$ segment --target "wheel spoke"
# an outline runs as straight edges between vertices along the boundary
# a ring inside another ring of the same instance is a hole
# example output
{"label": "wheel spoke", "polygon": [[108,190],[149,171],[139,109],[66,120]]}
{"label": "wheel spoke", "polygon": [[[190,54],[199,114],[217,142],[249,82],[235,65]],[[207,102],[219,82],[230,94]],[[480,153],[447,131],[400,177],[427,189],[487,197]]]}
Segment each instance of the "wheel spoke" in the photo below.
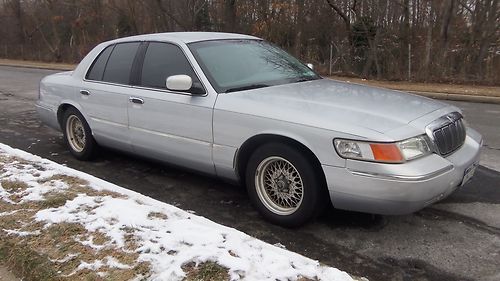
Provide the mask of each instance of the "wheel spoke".
{"label": "wheel spoke", "polygon": [[262,161],[258,167],[258,173],[256,173],[256,186],[258,194],[261,200],[268,209],[275,213],[283,215],[290,214],[296,211],[301,205],[303,197],[303,184],[298,170],[286,159],[276,156],[272,156]]}
{"label": "wheel spoke", "polygon": [[68,141],[71,147],[75,151],[80,152],[84,150],[86,142],[86,138],[85,131],[82,121],[78,117],[74,115],[70,115],[67,120],[66,127],[66,132]]}

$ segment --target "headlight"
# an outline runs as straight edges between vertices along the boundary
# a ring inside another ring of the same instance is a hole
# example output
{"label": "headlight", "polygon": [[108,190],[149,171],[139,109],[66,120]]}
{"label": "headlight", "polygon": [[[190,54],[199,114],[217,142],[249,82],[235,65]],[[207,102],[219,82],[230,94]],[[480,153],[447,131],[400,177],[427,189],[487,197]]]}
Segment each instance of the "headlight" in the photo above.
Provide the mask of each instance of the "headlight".
{"label": "headlight", "polygon": [[334,145],[336,150],[339,155],[344,158],[369,161],[389,163],[402,163],[406,161],[418,158],[432,153],[427,136],[423,135],[398,142],[390,143],[382,143],[362,141],[342,139],[334,139]]}
{"label": "headlight", "polygon": [[429,141],[427,136],[419,136],[417,137],[411,138],[397,143],[406,161],[407,160],[411,160],[432,153],[431,149],[429,145]]}

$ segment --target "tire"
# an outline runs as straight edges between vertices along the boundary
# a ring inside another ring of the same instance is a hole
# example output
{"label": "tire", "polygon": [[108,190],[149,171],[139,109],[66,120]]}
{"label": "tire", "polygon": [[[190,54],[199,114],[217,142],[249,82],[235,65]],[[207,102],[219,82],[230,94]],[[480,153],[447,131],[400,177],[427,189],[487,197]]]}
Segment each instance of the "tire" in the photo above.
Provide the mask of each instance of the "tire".
{"label": "tire", "polygon": [[287,227],[296,227],[306,223],[322,211],[326,203],[322,178],[314,168],[314,164],[308,157],[292,146],[280,143],[269,143],[261,146],[256,149],[248,161],[246,172],[246,184],[249,197],[262,216],[272,223]]}
{"label": "tire", "polygon": [[97,147],[97,145],[92,135],[91,129],[85,119],[82,115],[76,108],[70,107],[65,111],[63,115],[62,128],[64,136],[65,141],[72,155],[76,158],[80,160],[88,160],[92,159],[95,154]]}

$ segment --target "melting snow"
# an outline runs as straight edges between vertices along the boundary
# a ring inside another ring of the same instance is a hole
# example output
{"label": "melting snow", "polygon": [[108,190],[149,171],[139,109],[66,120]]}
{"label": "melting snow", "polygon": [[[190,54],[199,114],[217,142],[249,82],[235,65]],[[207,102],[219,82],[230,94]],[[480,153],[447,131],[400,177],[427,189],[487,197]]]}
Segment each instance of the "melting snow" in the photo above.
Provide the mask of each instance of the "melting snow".
{"label": "melting snow", "polygon": [[[180,266],[190,262],[200,263],[208,261],[212,261],[229,269],[231,280],[295,280],[301,276],[316,280],[352,280],[348,274],[332,267],[322,266],[319,262],[289,251],[280,244],[274,246],[259,240],[235,229],[220,225],[200,216],[123,188],[76,170],[71,169],[23,151],[0,144],[0,155],[15,156],[32,162],[32,165],[43,167],[42,171],[29,165],[6,165],[5,170],[1,177],[12,180],[20,180],[28,184],[28,189],[21,191],[24,200],[42,200],[44,194],[54,189],[36,180],[58,174],[63,174],[78,177],[89,182],[90,187],[97,190],[109,190],[125,196],[119,198],[108,196],[92,196],[81,194],[61,207],[41,210],[35,216],[36,220],[48,226],[60,223],[79,223],[91,232],[100,232],[108,238],[107,245],[112,245],[125,251],[126,236],[132,234],[138,239],[134,242],[139,246],[136,251],[139,255],[138,262],[149,262],[153,273],[149,278],[153,280],[180,280],[186,275]],[[130,268],[111,257],[91,262],[81,262],[77,270],[88,269],[96,271],[103,267]],[[9,234],[26,235],[33,235],[33,233],[24,233],[13,230],[6,230]],[[0,199],[7,201],[5,190],[0,187]],[[80,243],[99,248],[91,239]],[[63,191],[67,186],[59,183],[54,187]],[[75,256],[67,256],[68,260],[79,257]],[[40,175],[34,177],[35,169]],[[162,216],[151,216],[152,212]]]}

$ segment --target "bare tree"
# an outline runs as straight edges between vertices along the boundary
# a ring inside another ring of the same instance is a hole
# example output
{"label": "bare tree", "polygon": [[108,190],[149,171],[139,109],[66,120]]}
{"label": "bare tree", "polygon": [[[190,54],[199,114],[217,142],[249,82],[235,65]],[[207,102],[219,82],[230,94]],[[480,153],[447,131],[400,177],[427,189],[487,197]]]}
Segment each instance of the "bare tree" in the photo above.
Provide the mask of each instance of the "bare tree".
{"label": "bare tree", "polygon": [[500,85],[500,13],[499,0],[257,0],[253,1],[241,0],[59,0],[24,1],[19,0],[0,0],[0,23],[4,28],[0,29],[0,57],[77,62],[94,46],[100,42],[117,37],[143,33],[175,31],[222,31],[252,34],[266,39],[286,49],[305,61],[314,62],[319,72],[327,72],[329,63],[331,45],[333,57],[333,71],[339,74],[346,74],[379,79],[405,79],[408,66],[408,43],[412,46],[411,58],[413,79],[425,81],[470,81]]}

